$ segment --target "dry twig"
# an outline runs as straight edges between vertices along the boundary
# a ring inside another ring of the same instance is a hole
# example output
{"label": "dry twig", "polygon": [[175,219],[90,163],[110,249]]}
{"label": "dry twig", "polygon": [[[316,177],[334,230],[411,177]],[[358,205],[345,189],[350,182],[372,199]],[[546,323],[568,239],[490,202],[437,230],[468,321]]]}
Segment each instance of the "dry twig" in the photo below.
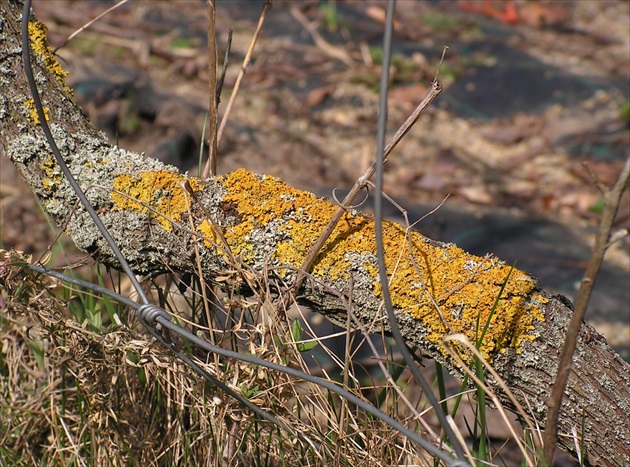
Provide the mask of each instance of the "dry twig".
{"label": "dry twig", "polygon": [[88,28],[94,23],[102,18],[114,10],[126,3],[129,0],[121,0],[114,5],[103,12],[93,19],[89,21],[82,26],[71,34],[62,44],[56,47],[53,51],[54,54],[60,49],[64,47],[75,37],[82,32]]}
{"label": "dry twig", "polygon": [[598,274],[602,264],[605,253],[610,244],[609,239],[622,194],[627,187],[630,176],[630,158],[628,158],[624,167],[612,189],[608,190],[591,172],[594,182],[603,195],[604,201],[604,208],[599,228],[595,241],[592,254],[580,285],[579,291],[574,306],[574,312],[567,328],[565,343],[559,363],[557,376],[552,390],[548,407],[544,438],[544,456],[550,466],[557,443],[558,421],[565,389],[572,365],[572,361],[576,346],[577,339]]}
{"label": "dry twig", "polygon": [[[272,5],[272,1],[268,0],[264,4],[259,21],[251,41],[242,65],[224,114],[217,132],[216,143],[218,145],[220,141],[228,119],[235,102],[236,97],[240,88],[240,85],[247,69],[251,61],[252,54],[259,37],[268,12]],[[211,160],[209,159],[204,169],[202,178],[207,178],[211,172]]]}
{"label": "dry twig", "polygon": [[208,65],[209,97],[208,110],[209,114],[208,123],[208,132],[207,139],[209,155],[208,156],[208,164],[204,170],[204,179],[210,175],[215,176],[217,173],[217,126],[218,120],[217,97],[217,60],[216,39],[215,16],[215,0],[208,0],[208,31],[207,35],[208,45]]}
{"label": "dry twig", "polygon": [[[298,290],[306,277],[306,275],[323,246],[334,230],[337,224],[343,215],[362,189],[364,189],[376,171],[376,162],[375,160],[357,180],[336,211],[317,240],[312,246],[298,273],[297,277],[293,286],[293,290]],[[437,75],[428,94],[401,126],[385,149],[383,163],[386,163],[391,152],[417,121],[431,103],[442,92],[442,85],[437,81]]]}
{"label": "dry twig", "polygon": [[339,60],[351,67],[354,63],[353,59],[350,56],[344,49],[335,46],[326,41],[319,33],[315,27],[309,22],[307,18],[298,7],[294,6],[289,10],[294,17],[305,29],[311,37],[318,48],[331,57]]}

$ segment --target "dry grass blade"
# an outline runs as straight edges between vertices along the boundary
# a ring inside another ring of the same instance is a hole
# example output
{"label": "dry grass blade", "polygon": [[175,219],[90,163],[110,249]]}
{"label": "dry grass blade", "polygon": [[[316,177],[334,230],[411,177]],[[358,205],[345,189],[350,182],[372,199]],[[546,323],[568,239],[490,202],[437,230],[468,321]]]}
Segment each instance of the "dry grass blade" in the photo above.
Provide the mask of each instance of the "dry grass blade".
{"label": "dry grass blade", "polygon": [[[169,355],[167,350],[149,343],[130,326],[99,333],[86,329],[86,324],[67,319],[63,313],[67,305],[56,296],[56,280],[41,282],[36,275],[20,267],[10,266],[4,273],[2,290],[7,302],[1,318],[0,339],[12,345],[4,345],[2,374],[13,375],[7,379],[2,377],[0,387],[7,403],[0,404],[0,443],[3,447],[3,460],[11,461],[13,453],[30,452],[34,457],[32,465],[57,465],[75,462],[79,465],[104,465],[113,460],[121,465],[192,465],[205,463],[217,446],[225,446],[222,436],[234,435],[240,440],[254,423],[254,418],[236,402],[219,398],[215,388],[200,386],[198,378]],[[238,362],[215,364],[197,360],[210,374],[233,374],[232,387],[240,392],[243,388],[270,385],[272,389],[287,385],[288,378],[268,374]],[[283,418],[288,412],[274,398],[283,391],[258,392],[261,403]],[[272,437],[278,442],[268,448],[269,459],[279,460],[290,444],[276,434]],[[238,465],[250,465],[257,455],[253,444],[238,453]],[[280,361],[273,353],[260,349],[255,352],[270,361]],[[271,436],[273,431],[266,423],[258,427],[261,435]],[[12,253],[11,261],[26,261],[23,257]],[[236,430],[229,420],[239,420]],[[33,417],[36,412],[46,416]]]}
{"label": "dry grass blade", "polygon": [[[514,430],[508,418],[502,403],[495,393],[482,381],[477,376],[464,362],[456,350],[449,344],[452,342],[457,342],[464,346],[480,360],[486,368],[492,371],[491,367],[475,346],[470,343],[466,337],[460,334],[456,334],[445,337],[444,342],[448,351],[453,359],[457,361],[460,367],[475,383],[479,387],[487,394],[491,397],[496,407],[500,412],[513,438],[516,442],[523,455],[526,465],[535,465],[528,451]],[[529,419],[519,405],[521,414],[527,420]],[[497,373],[493,372],[493,377],[498,377]],[[506,387],[499,377],[502,387]],[[516,402],[515,398],[511,397],[511,401]],[[471,458],[472,466],[474,464]]]}
{"label": "dry grass blade", "polygon": [[428,434],[429,439],[436,441],[440,438],[425,421],[422,413],[419,413],[415,406],[411,402],[408,397],[404,394],[383,363],[382,359],[379,354],[370,337],[368,331],[365,327],[356,317],[352,311],[352,307],[347,303],[346,309],[350,318],[352,319],[353,325],[357,327],[362,332],[365,337],[365,341],[369,346],[378,365],[385,378],[390,385],[396,392],[405,405],[406,405],[412,414],[413,419],[421,423]]}

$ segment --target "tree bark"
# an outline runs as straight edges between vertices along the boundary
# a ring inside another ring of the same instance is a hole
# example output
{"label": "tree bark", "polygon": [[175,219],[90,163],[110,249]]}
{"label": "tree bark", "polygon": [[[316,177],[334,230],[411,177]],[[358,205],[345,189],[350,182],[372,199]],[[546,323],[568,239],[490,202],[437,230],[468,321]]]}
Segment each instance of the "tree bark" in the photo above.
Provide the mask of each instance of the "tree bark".
{"label": "tree bark", "polygon": [[[197,273],[194,243],[199,249],[205,278],[211,280],[235,275],[233,271],[245,269],[272,282],[290,284],[307,253],[336,206],[288,186],[273,177],[252,174],[244,170],[204,180],[185,177],[174,168],[111,145],[103,133],[96,131],[76,104],[55,61],[43,45],[40,27],[31,30],[36,78],[53,133],[67,164],[136,273],[149,276],[168,271]],[[392,298],[406,343],[441,362],[452,373],[461,377],[462,371],[444,349],[443,337],[459,332],[475,343],[479,330],[490,323],[479,348],[538,426],[544,426],[547,400],[552,387],[572,307],[564,297],[547,295],[526,272],[512,270],[492,255],[482,258],[468,254],[453,245],[436,242],[387,222],[384,234]],[[94,255],[97,261],[113,267],[120,266],[59,170],[33,112],[21,58],[20,5],[12,0],[0,0],[0,141],[4,155],[12,161],[50,216],[65,230],[79,248]],[[630,368],[589,324],[583,323],[559,421],[560,446],[576,456],[576,445],[584,448],[586,465],[630,464]],[[359,214],[347,213],[321,252],[300,292],[302,302],[345,327],[348,302],[359,320],[376,333],[384,325],[376,262],[373,221]],[[489,381],[507,407],[512,407],[506,395],[491,377]],[[489,312],[500,294],[495,313]],[[188,181],[188,192],[181,184]]]}

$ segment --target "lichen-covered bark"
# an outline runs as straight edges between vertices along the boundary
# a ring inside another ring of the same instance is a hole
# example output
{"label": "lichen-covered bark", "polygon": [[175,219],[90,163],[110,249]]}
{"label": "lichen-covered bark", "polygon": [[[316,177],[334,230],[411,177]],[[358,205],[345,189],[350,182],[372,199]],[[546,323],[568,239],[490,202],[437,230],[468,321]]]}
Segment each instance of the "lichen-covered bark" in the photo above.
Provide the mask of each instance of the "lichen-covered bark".
{"label": "lichen-covered bark", "polygon": [[[237,264],[290,283],[308,251],[336,207],[311,194],[291,188],[276,178],[252,174],[244,170],[207,180],[188,179],[176,169],[112,146],[85,118],[63,82],[63,75],[40,44],[35,50],[36,76],[55,138],[71,170],[136,273],[151,275],[170,270],[196,273],[195,243],[200,254],[206,279],[222,277]],[[442,340],[447,334],[462,333],[475,342],[486,323],[490,323],[480,347],[523,406],[527,407],[540,426],[544,426],[546,401],[551,389],[572,307],[563,298],[550,296],[538,288],[534,279],[522,271],[512,270],[495,257],[475,257],[452,245],[439,243],[387,222],[384,234],[392,298],[406,342],[443,363],[453,374],[462,374],[443,349]],[[0,138],[3,148],[53,219],[64,227],[78,247],[93,254],[98,261],[116,267],[116,260],[64,179],[32,114],[32,105],[22,69],[18,5],[7,0],[0,0]],[[565,435],[586,428],[584,444],[588,462],[593,465],[630,463],[630,368],[592,328],[584,324],[560,420],[560,432]],[[376,261],[373,220],[351,212],[346,214],[318,257],[301,292],[304,301],[342,326],[347,322],[342,296],[351,303],[355,314],[375,331],[384,326]],[[574,440],[564,436],[559,441],[566,450],[575,452]],[[506,284],[493,314],[492,307],[506,279]],[[40,41],[39,28],[32,31]]]}

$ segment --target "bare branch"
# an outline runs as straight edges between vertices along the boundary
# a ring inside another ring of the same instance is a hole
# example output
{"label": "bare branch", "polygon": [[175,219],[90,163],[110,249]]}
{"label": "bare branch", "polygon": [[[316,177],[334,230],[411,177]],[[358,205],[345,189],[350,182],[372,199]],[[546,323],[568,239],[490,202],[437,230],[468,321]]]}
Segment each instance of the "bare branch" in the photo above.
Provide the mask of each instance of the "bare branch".
{"label": "bare branch", "polygon": [[234,105],[236,97],[240,88],[241,83],[246,71],[249,66],[254,49],[261,32],[268,12],[272,6],[272,0],[267,0],[263,6],[260,18],[246,54],[238,76],[224,114],[218,131],[217,142],[220,142],[224,130],[229,116]]}
{"label": "bare branch", "polygon": [[629,157],[613,188],[609,190],[605,188],[596,175],[587,167],[592,174],[594,180],[599,189],[604,190],[604,208],[598,232],[595,240],[592,254],[580,285],[579,291],[575,303],[575,310],[569,324],[566,334],[566,339],[559,363],[557,376],[553,387],[548,405],[548,413],[545,427],[544,442],[544,455],[549,465],[551,465],[553,454],[557,443],[558,423],[563,397],[572,366],[572,361],[575,351],[578,337],[591,295],[608,246],[614,221],[623,192],[627,188],[630,175],[630,157]]}
{"label": "bare branch", "polygon": [[207,0],[208,30],[207,36],[208,44],[208,78],[209,82],[208,105],[208,110],[209,114],[207,139],[208,147],[208,162],[204,170],[203,177],[214,176],[217,174],[217,127],[218,123],[217,94],[217,59],[216,40],[215,17],[215,0]]}

